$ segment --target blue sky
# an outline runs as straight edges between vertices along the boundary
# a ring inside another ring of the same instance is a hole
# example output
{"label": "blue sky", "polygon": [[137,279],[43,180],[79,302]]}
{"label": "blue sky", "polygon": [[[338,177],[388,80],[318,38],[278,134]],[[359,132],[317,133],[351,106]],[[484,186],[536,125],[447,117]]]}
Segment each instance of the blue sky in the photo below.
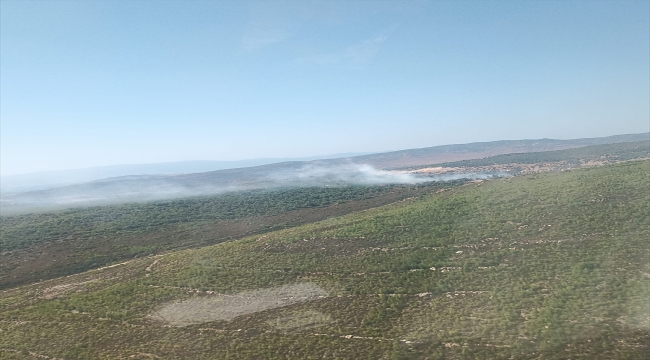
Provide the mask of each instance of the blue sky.
{"label": "blue sky", "polygon": [[274,157],[295,157],[347,152],[370,152],[499,139],[592,137],[649,131],[650,112],[650,2],[646,1],[297,1],[20,1],[2,0],[0,12],[0,151],[2,175],[39,171],[118,164],[195,160],[232,160]]}

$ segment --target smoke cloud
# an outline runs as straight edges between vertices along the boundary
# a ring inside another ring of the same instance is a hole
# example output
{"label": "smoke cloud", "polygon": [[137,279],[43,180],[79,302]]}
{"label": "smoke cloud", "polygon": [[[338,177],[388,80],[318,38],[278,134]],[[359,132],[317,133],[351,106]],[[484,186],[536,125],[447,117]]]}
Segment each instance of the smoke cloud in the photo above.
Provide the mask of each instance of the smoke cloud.
{"label": "smoke cloud", "polygon": [[351,164],[327,166],[328,165],[307,165],[299,169],[283,172],[274,173],[270,174],[269,178],[274,181],[288,184],[293,183],[298,185],[307,184],[345,184],[368,185],[395,184],[414,184],[429,181],[424,178],[411,174],[379,170],[369,165],[365,164]]}
{"label": "smoke cloud", "polygon": [[468,173],[418,174],[396,171],[379,170],[367,164],[343,163],[334,164],[320,163],[301,164],[289,162],[277,165],[178,175],[146,175],[117,177],[56,188],[3,195],[0,199],[0,204],[3,215],[18,211],[22,212],[36,208],[59,208],[158,200],[197,196],[212,195],[227,192],[261,189],[320,186],[411,184],[438,181],[449,181],[461,179],[486,179],[497,177],[510,176],[505,173]]}

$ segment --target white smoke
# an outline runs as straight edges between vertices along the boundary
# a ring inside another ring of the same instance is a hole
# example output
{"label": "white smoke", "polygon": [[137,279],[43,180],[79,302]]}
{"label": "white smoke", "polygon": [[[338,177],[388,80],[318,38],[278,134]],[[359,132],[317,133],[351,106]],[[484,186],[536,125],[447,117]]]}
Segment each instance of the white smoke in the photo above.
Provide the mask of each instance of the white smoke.
{"label": "white smoke", "polygon": [[481,179],[483,180],[496,177],[506,177],[511,175],[504,173],[451,173],[431,175],[410,173],[401,171],[389,171],[377,169],[367,164],[358,164],[351,163],[339,165],[315,165],[311,164],[298,169],[269,174],[268,178],[271,182],[275,182],[289,186],[294,186],[340,184],[369,185],[396,184],[415,184],[434,181],[450,181],[464,179],[474,180]]}
{"label": "white smoke", "polygon": [[350,162],[341,164],[309,164],[302,166],[287,165],[280,169],[274,168],[234,175],[230,173],[225,175],[214,173],[201,173],[173,176],[162,175],[150,176],[131,176],[112,178],[52,189],[4,195],[0,196],[0,213],[5,214],[22,209],[23,211],[34,208],[71,207],[171,199],[196,196],[214,195],[220,193],[259,189],[319,186],[373,185],[406,184],[411,185],[427,182],[466,179],[470,180],[509,176],[505,173],[469,173],[417,174],[400,171],[379,170],[368,164],[357,164]]}
{"label": "white smoke", "polygon": [[367,164],[356,164],[351,163],[339,165],[307,165],[299,169],[269,174],[269,179],[282,184],[291,185],[313,185],[344,184],[372,185],[391,184],[414,184],[429,181],[425,178],[411,174],[379,170]]}

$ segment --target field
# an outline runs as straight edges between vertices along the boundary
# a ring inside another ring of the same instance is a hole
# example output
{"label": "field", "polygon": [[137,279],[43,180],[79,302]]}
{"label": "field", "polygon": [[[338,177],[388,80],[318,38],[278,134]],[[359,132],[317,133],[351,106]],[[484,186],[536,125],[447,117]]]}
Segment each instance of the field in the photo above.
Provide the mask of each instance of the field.
{"label": "field", "polygon": [[[0,291],[0,356],[11,359],[42,358],[84,359],[147,358],[175,359],[326,358],[393,359],[623,358],[642,359],[650,357],[650,270],[648,240],[650,236],[650,161],[645,160],[581,169],[444,185],[414,187],[409,196],[396,196],[393,200],[311,223],[279,229],[258,230],[240,239],[194,249],[152,252],[98,269]],[[15,235],[2,242],[13,252],[39,245],[38,239]],[[133,229],[89,227],[102,236]],[[188,244],[205,244],[198,233],[187,232]],[[377,199],[379,194],[366,197],[363,193],[351,201]],[[321,209],[329,207],[334,200],[320,203]],[[276,213],[296,210],[288,207]]]}

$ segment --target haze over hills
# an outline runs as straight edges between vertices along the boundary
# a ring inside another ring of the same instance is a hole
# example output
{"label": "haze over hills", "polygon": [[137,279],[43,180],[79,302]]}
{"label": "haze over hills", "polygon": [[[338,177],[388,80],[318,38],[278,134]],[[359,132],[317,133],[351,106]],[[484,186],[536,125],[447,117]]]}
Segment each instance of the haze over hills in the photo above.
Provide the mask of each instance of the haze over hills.
{"label": "haze over hills", "polygon": [[289,162],[305,162],[330,159],[338,163],[345,159],[358,164],[367,164],[379,169],[389,169],[398,167],[422,165],[479,158],[502,154],[557,150],[582,146],[648,140],[650,133],[641,133],[592,138],[565,140],[546,139],[532,140],[508,140],[447,145],[370,154],[364,153],[343,153],[319,156],[295,158],[266,158],[232,161],[184,161],[144,164],[128,164],[56,171],[48,171],[24,174],[0,176],[0,191],[5,194],[48,189],[98,180],[117,177],[139,175],[169,175],[199,173],[221,170],[252,167]]}
{"label": "haze over hills", "polygon": [[[93,205],[134,201],[145,201],[213,194],[229,191],[300,186],[376,185],[381,184],[414,184],[430,181],[441,181],[459,179],[483,179],[497,176],[509,176],[513,169],[499,168],[464,168],[442,173],[422,171],[394,171],[395,168],[413,167],[482,158],[504,154],[556,151],[566,149],[648,140],[650,133],[612,136],[601,138],[566,140],[543,139],[535,140],[513,140],[440,146],[350,157],[304,161],[294,161],[206,172],[169,175],[133,175],[108,178],[69,186],[12,194],[3,194],[2,199],[2,210],[4,214],[39,207],[51,208]],[[642,145],[640,149],[621,149],[637,159],[645,155]],[[189,163],[172,165],[166,168],[181,168]],[[158,164],[149,164],[148,169],[155,169]],[[584,153],[582,157],[594,154]],[[569,155],[562,153],[560,157]]]}
{"label": "haze over hills", "polygon": [[4,193],[11,193],[40,190],[115,177],[134,175],[155,175],[196,173],[243,167],[249,167],[288,161],[307,161],[321,159],[357,156],[365,153],[343,153],[329,155],[295,158],[266,158],[231,161],[212,161],[208,160],[167,162],[163,163],[137,164],[126,164],[77,169],[38,172],[24,174],[8,175],[0,177],[0,190]]}

